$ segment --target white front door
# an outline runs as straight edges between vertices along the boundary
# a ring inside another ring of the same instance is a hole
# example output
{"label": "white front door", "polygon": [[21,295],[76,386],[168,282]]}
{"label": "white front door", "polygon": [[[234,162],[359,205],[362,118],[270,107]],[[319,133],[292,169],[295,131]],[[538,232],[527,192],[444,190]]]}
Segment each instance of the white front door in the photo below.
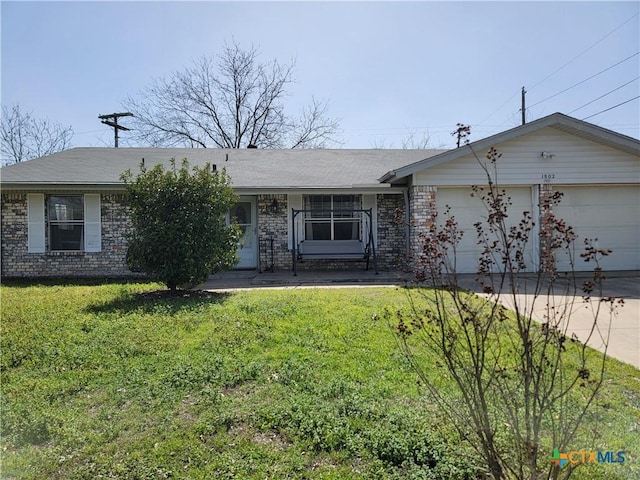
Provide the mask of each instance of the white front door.
{"label": "white front door", "polygon": [[242,232],[242,235],[240,239],[238,253],[240,261],[235,267],[239,269],[244,269],[257,268],[258,247],[257,234],[256,200],[252,197],[240,197],[239,201],[232,208],[230,212],[230,217],[236,221]]}

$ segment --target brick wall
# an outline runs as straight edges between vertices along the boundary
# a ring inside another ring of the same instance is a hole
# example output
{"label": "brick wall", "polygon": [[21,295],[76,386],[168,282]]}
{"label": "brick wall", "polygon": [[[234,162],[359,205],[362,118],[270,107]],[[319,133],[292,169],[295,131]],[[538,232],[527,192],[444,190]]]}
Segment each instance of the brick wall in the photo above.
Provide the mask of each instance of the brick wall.
{"label": "brick wall", "polygon": [[130,226],[123,207],[121,194],[113,193],[101,193],[102,251],[93,253],[85,252],[61,252],[27,253],[27,193],[2,193],[1,218],[1,243],[2,277],[54,277],[67,276],[90,277],[118,277],[135,275],[126,268],[125,260],[126,252],[125,234]]}
{"label": "brick wall", "polygon": [[409,260],[412,265],[418,264],[423,254],[424,237],[428,235],[436,220],[437,216],[436,195],[437,187],[433,186],[415,185],[410,188],[409,196],[410,210],[410,216],[409,220],[410,228],[410,251]]}
{"label": "brick wall", "polygon": [[[292,267],[292,256],[288,249],[288,237],[287,194],[265,194],[257,196],[258,224],[258,237],[260,246],[259,255],[259,271],[268,271],[273,267],[274,270],[290,270]],[[272,211],[274,199],[278,207],[276,211]]]}
{"label": "brick wall", "polygon": [[[1,256],[3,277],[54,277],[63,276],[94,277],[116,277],[137,275],[126,268],[126,243],[125,236],[130,226],[122,201],[122,194],[107,192],[101,193],[102,250],[95,253],[83,252],[48,252],[36,254],[27,252],[27,192],[2,193],[1,218]],[[274,270],[292,270],[292,255],[288,248],[288,227],[287,196],[283,194],[264,194],[257,196],[259,253],[259,269],[266,272],[273,264]],[[379,270],[394,270],[403,264],[406,257],[406,229],[404,219],[397,216],[402,214],[404,198],[400,195],[377,195],[377,256]],[[299,269],[357,270],[365,268],[365,262],[326,260],[298,262]],[[277,212],[272,212],[272,206],[275,199],[278,206]],[[271,247],[273,240],[273,255]]]}
{"label": "brick wall", "polygon": [[402,195],[397,195],[386,194],[382,195],[377,195],[377,249],[378,265],[381,270],[398,270],[405,266],[407,258],[407,248],[406,227],[404,199]]}
{"label": "brick wall", "polygon": [[554,242],[554,228],[557,221],[554,216],[554,206],[559,199],[554,196],[558,194],[555,193],[552,184],[546,183],[539,186],[539,197],[540,215],[539,219],[540,231],[540,267],[542,271],[548,272],[552,272],[556,270],[556,262],[553,244]]}

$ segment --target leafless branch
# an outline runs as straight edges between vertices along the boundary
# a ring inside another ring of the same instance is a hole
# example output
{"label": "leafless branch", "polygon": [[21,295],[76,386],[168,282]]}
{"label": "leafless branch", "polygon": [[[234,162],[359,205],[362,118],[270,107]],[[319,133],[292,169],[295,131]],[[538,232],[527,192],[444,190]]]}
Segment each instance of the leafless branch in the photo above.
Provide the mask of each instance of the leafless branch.
{"label": "leafless branch", "polygon": [[[564,451],[576,436],[603,383],[606,357],[587,349],[588,338],[582,343],[570,334],[569,318],[577,302],[586,301],[592,313],[589,338],[599,333],[604,344],[608,344],[609,332],[599,332],[599,321],[603,315],[613,315],[619,303],[615,298],[602,298],[594,304],[590,295],[602,295],[603,276],[598,261],[612,252],[595,246],[586,238],[581,258],[595,265],[592,277],[580,285],[572,270],[577,258],[571,257],[571,274],[559,275],[554,260],[556,252],[572,252],[576,239],[573,229],[553,214],[553,207],[560,202],[561,194],[557,193],[540,201],[541,219],[534,219],[531,212],[513,212],[507,191],[499,185],[497,164],[501,154],[491,148],[485,161],[473,153],[486,176],[486,185],[472,187],[472,195],[480,200],[487,214],[475,224],[476,241],[480,248],[476,281],[483,295],[472,295],[462,288],[456,269],[457,247],[464,234],[449,208],[434,213],[422,238],[422,254],[413,269],[417,281],[433,286],[433,290],[408,290],[412,315],[396,314],[395,325],[399,341],[416,372],[451,423],[477,452],[493,479],[569,478],[574,468],[548,467],[552,447]],[[539,221],[539,236],[546,249],[541,254],[541,269],[535,274],[528,273],[525,257],[527,244],[533,240],[535,221]],[[454,383],[454,392],[443,393],[434,377],[432,364],[424,365],[416,351],[429,351],[439,359],[439,367]]]}
{"label": "leafless branch", "polygon": [[17,163],[52,154],[70,147],[73,131],[70,126],[66,127],[48,120],[36,118],[30,113],[23,112],[17,103],[10,108],[2,106],[2,121],[0,127],[0,136],[2,159],[2,165]]}
{"label": "leafless branch", "polygon": [[294,63],[282,65],[275,61],[268,63],[260,62],[258,49],[254,47],[244,51],[237,43],[226,45],[219,57],[201,57],[185,70],[175,72],[166,78],[155,79],[136,96],[129,96],[124,102],[127,109],[136,115],[132,120],[132,142],[154,146],[196,146],[206,148],[241,148],[253,145],[263,148],[299,148],[322,147],[333,142],[338,123],[327,116],[327,104],[312,100],[312,104],[304,109],[299,119],[286,115],[284,102],[288,87],[293,81],[292,75]]}

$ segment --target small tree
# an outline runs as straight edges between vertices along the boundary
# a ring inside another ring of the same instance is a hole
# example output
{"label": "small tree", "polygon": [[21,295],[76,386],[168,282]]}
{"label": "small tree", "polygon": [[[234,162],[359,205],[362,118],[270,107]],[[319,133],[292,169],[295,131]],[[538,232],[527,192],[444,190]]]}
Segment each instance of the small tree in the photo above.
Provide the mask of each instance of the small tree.
{"label": "small tree", "polygon": [[[593,274],[581,285],[574,274],[559,274],[553,260],[555,253],[566,252],[571,256],[576,236],[572,228],[553,215],[553,206],[559,204],[561,193],[550,195],[543,199],[540,232],[544,253],[538,274],[528,274],[526,248],[535,231],[532,212],[510,212],[511,200],[497,182],[497,163],[501,156],[492,148],[485,163],[475,156],[486,174],[487,185],[472,187],[471,195],[479,198],[486,210],[486,218],[475,223],[473,232],[463,232],[449,210],[435,213],[422,239],[421,257],[413,269],[418,283],[432,285],[432,289],[408,290],[413,312],[410,319],[398,312],[395,324],[398,338],[410,362],[444,415],[476,450],[488,476],[496,480],[511,478],[521,479],[568,478],[576,466],[550,462],[552,448],[565,452],[580,430],[581,425],[604,380],[605,355],[594,353],[570,333],[569,318],[580,295],[593,315],[589,336],[602,335],[606,347],[608,332],[598,332],[598,320],[602,313],[613,314],[619,302],[612,298],[591,299],[592,295],[602,294],[603,275],[598,261],[611,251],[595,248],[587,238],[581,258],[594,264]],[[480,248],[476,280],[481,296],[472,295],[466,290],[456,269],[457,248],[463,235],[473,233]],[[441,376],[451,379],[454,393],[442,389]],[[425,351],[436,357],[433,363],[423,361]],[[438,213],[445,217],[437,222]]]}
{"label": "small tree", "polygon": [[166,171],[160,163],[148,171],[142,164],[137,178],[128,169],[121,177],[126,184],[125,201],[133,227],[128,239],[127,263],[130,269],[145,272],[152,278],[165,283],[171,291],[181,287],[190,287],[204,281],[209,274],[231,267],[237,263],[236,253],[239,231],[236,225],[227,225],[225,215],[237,200],[230,185],[230,180],[225,171],[214,171],[208,163],[202,169],[196,166],[190,171],[188,161],[184,159],[180,168],[176,169],[175,159],[171,159],[171,169]]}

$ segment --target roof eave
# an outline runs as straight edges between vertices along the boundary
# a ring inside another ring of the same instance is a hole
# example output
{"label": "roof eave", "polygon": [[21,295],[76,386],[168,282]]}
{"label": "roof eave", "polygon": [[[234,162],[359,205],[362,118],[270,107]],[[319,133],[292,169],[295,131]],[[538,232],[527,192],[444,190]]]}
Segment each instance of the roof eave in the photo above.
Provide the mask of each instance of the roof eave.
{"label": "roof eave", "polygon": [[377,180],[381,183],[392,183],[396,178],[396,170],[392,170],[387,172],[381,177]]}

